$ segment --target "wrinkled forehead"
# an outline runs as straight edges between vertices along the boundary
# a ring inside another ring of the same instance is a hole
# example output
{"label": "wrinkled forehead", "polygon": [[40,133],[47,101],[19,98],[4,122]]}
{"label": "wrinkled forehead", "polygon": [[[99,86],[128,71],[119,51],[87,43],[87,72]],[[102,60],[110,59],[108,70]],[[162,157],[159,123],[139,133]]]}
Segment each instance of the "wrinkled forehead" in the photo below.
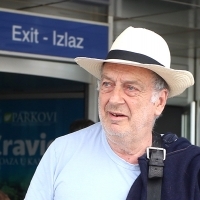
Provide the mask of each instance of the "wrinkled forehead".
{"label": "wrinkled forehead", "polygon": [[101,76],[105,73],[110,73],[115,72],[120,73],[126,75],[126,74],[128,75],[132,74],[137,75],[137,74],[141,77],[146,77],[146,79],[148,75],[148,78],[154,78],[157,74],[154,72],[148,69],[141,67],[136,66],[128,65],[113,63],[104,63],[101,68]]}

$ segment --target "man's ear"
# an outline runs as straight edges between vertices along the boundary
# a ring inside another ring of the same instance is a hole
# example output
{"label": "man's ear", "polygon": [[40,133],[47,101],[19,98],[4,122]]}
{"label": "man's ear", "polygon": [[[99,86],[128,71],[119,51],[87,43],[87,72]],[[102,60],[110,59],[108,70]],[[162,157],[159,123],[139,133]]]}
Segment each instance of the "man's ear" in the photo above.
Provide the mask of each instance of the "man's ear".
{"label": "man's ear", "polygon": [[159,92],[159,96],[156,102],[155,103],[155,115],[157,116],[161,115],[162,111],[163,111],[167,101],[168,95],[168,90],[164,89],[163,90]]}

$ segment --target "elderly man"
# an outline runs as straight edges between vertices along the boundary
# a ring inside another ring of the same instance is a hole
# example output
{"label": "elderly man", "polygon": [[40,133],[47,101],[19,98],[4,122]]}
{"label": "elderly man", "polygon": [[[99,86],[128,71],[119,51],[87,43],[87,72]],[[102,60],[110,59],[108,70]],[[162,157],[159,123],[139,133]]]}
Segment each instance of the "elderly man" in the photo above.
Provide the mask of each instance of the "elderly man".
{"label": "elderly man", "polygon": [[170,69],[170,54],[168,46],[162,37],[148,29],[129,27],[120,34],[114,42],[105,60],[81,57],[74,59],[78,64],[98,79],[99,99],[99,112],[100,122],[76,132],[56,139],[47,150],[35,172],[26,196],[25,200],[87,200],[159,200],[195,200],[200,199],[200,148],[191,144],[185,139],[170,133],[162,135],[153,132],[153,128],[156,120],[162,112],[168,98],[178,95],[195,83],[191,72],[180,70]]}

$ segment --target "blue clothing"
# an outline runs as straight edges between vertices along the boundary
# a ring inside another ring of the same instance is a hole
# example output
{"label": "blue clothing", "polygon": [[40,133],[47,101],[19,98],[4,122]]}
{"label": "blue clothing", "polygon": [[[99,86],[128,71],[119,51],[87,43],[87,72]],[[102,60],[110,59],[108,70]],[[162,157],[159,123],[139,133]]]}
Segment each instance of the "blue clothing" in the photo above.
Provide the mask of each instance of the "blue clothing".
{"label": "blue clothing", "polygon": [[[163,137],[163,147],[166,148],[167,156],[165,161],[163,182],[162,187],[162,195],[161,200],[200,200],[200,147],[192,145],[189,141],[184,138],[178,138],[176,141],[172,142],[171,139],[172,134],[165,134]],[[141,173],[133,184],[129,194],[126,200],[146,200],[147,195],[147,191],[148,161],[145,155],[139,158],[139,162]]]}
{"label": "blue clothing", "polygon": [[125,200],[132,184],[140,173],[139,164],[131,164],[125,161],[113,152],[108,143],[104,132],[100,123],[97,123],[89,127],[81,130],[61,137],[56,139],[47,150],[37,168],[32,180],[25,198],[25,200]]}

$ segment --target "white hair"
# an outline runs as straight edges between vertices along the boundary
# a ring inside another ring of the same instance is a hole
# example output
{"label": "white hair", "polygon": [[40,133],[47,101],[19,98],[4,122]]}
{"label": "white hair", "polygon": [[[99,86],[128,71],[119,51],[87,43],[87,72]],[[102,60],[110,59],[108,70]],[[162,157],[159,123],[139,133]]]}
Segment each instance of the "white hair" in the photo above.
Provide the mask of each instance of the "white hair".
{"label": "white hair", "polygon": [[159,97],[160,91],[163,91],[161,90],[166,89],[169,93],[169,89],[170,90],[168,85],[164,79],[160,76],[154,72],[152,72],[153,76],[153,80],[154,90],[152,94],[151,101],[153,103],[155,103]]}

